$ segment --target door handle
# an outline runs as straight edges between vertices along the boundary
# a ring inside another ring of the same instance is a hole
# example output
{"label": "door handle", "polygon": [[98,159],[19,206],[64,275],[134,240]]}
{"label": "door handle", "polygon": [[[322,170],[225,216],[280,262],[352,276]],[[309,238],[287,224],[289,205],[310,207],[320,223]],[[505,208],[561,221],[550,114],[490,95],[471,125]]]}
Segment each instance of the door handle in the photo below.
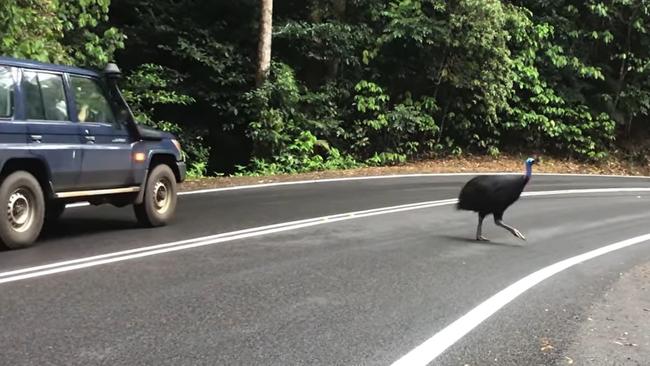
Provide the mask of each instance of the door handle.
{"label": "door handle", "polygon": [[42,139],[42,135],[32,135],[30,136],[33,142],[39,143],[43,142],[41,141]]}
{"label": "door handle", "polygon": [[87,142],[92,144],[95,143],[96,138],[93,136],[85,136],[85,138]]}

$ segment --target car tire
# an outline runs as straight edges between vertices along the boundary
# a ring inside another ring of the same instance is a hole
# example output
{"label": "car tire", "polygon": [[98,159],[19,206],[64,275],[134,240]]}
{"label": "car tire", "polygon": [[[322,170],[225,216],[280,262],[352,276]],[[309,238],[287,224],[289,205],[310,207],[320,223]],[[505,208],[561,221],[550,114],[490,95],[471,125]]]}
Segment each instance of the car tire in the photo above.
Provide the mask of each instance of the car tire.
{"label": "car tire", "polygon": [[148,176],[142,203],[134,205],[134,212],[140,224],[149,227],[154,227],[163,226],[170,222],[174,215],[177,201],[177,188],[175,175],[168,165],[162,164],[154,167]]}
{"label": "car tire", "polygon": [[66,208],[66,204],[62,202],[58,202],[54,201],[55,202],[50,202],[46,205],[45,218],[45,225],[56,223],[62,215]]}
{"label": "car tire", "polygon": [[6,214],[5,218],[0,221],[0,240],[7,247],[11,249],[17,249],[29,247],[35,242],[40,234],[44,223],[45,207],[45,201],[42,188],[34,176],[24,171],[17,171],[6,177],[0,185],[0,207],[4,207]]}

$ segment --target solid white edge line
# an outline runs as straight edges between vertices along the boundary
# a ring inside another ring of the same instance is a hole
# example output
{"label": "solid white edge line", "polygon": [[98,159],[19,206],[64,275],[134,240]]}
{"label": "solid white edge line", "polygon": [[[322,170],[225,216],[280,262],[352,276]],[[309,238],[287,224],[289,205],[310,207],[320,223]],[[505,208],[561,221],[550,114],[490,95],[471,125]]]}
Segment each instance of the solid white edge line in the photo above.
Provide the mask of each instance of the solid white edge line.
{"label": "solid white edge line", "polygon": [[[404,178],[433,177],[467,176],[484,175],[517,175],[522,173],[508,172],[466,172],[464,173],[424,173],[402,174],[367,176],[363,176],[306,180],[283,182],[262,183],[258,184],[196,190],[190,191],[180,192],[179,195],[188,195],[214,193],[218,192],[240,190],[264,188],[280,186],[313,184],[363,180],[389,179]],[[542,176],[580,177],[619,178],[650,179],[650,176],[609,175],[589,174],[574,174],[552,173],[535,173],[535,175]]]}
{"label": "solid white edge line", "polygon": [[392,364],[392,366],[422,366],[427,365],[433,361],[446,350],[492,315],[532,287],[554,275],[578,264],[605,254],[645,242],[650,240],[650,234],[645,234],[602,247],[561,261],[543,268],[525,277],[502,290],[485,301],[437,333]]}
{"label": "solid white edge line", "polygon": [[[269,229],[249,232],[236,235],[221,237],[209,240],[195,242],[190,242],[186,244],[168,247],[158,246],[153,246],[157,249],[142,251],[137,253],[112,257],[103,259],[82,262],[76,264],[60,265],[53,268],[29,272],[0,278],[0,284],[65,272],[117,262],[199,247],[248,238],[266,235],[329,223],[344,221],[360,218],[386,214],[434,207],[453,204],[457,201],[453,200],[433,201],[427,204],[418,204],[399,206],[384,210],[377,209],[330,216],[297,224],[281,226]],[[12,272],[16,273],[20,271],[26,272],[29,268]],[[45,265],[48,266],[53,266],[57,264]],[[40,266],[42,269],[46,266]]]}
{"label": "solid white edge line", "polygon": [[229,239],[224,241],[236,240],[228,238],[240,238],[241,235],[256,234],[251,236],[263,235],[274,230],[286,227],[293,228],[299,228],[306,224],[332,222],[340,221],[341,218],[352,219],[350,218],[364,217],[371,214],[394,212],[400,212],[395,210],[415,209],[455,203],[457,199],[445,199],[447,200],[428,201],[357,211],[343,213],[311,218],[256,227],[183,240],[131,249],[122,251],[81,258],[31,267],[24,268],[0,273],[0,278],[7,277],[29,272],[76,264],[84,262],[100,260],[112,257],[129,255],[136,253],[163,249],[178,246],[200,242],[213,242],[214,240]]}
{"label": "solid white edge line", "polygon": [[[274,187],[278,186],[299,185],[350,181],[365,180],[387,179],[406,178],[431,177],[463,176],[484,175],[494,174],[495,175],[515,175],[521,173],[507,172],[468,172],[464,173],[423,173],[401,174],[370,176],[363,176],[319,179],[284,182],[276,182],[218,188],[202,189],[180,192],[179,191],[178,196],[215,193],[220,192]],[[621,178],[650,179],[650,176],[611,175],[587,174],[549,173],[535,173],[535,175],[544,176],[579,177],[610,178]],[[85,207],[91,205],[87,202],[67,204],[66,208]]]}
{"label": "solid white edge line", "polygon": [[[0,283],[11,282],[22,279],[35,277],[103,264],[126,260],[185,249],[275,233],[290,230],[340,221],[391,213],[455,204],[457,199],[450,199],[420,202],[331,215],[250,228],[207,236],[148,246],[110,253],[24,268],[0,273]],[[634,192],[649,192],[650,188],[600,188],[594,189],[523,192],[522,196],[546,196],[574,194],[605,193]],[[37,273],[38,275],[30,276],[26,273]],[[84,263],[91,263],[91,265],[84,265]]]}
{"label": "solid white edge line", "polygon": [[643,187],[631,188],[605,188],[583,189],[556,190],[554,191],[532,191],[524,192],[520,195],[523,197],[538,196],[566,195],[575,194],[609,193],[619,193],[642,192],[646,192],[650,191],[650,187],[647,188]]}

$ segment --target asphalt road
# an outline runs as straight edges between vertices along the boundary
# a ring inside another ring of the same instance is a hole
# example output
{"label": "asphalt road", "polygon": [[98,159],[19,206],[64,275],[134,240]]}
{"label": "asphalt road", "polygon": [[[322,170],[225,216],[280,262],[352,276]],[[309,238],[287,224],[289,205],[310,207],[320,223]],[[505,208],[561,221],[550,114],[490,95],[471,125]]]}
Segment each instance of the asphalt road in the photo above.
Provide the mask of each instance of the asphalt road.
{"label": "asphalt road", "polygon": [[[199,247],[1,284],[0,311],[0,365],[389,365],[490,296],[537,269],[605,245],[650,232],[650,192],[581,194],[523,198],[507,212],[504,220],[520,229],[529,239],[523,243],[487,220],[483,231],[493,242],[472,242],[477,218],[472,213],[456,211],[451,205],[377,215]],[[73,208],[65,213],[60,224],[46,232],[38,246],[25,250],[0,252],[0,272],[288,221],[410,203],[455,198],[467,176],[367,180],[287,186],[181,196],[176,221],[170,227],[148,230],[136,228],[131,210],[106,207]],[[644,243],[585,262],[547,279],[503,308],[442,354],[434,365],[550,365],[561,361],[562,352],[570,348],[591,304],[599,300],[619,274],[650,260],[650,243]],[[648,179],[535,176],[526,191],[650,186]]]}

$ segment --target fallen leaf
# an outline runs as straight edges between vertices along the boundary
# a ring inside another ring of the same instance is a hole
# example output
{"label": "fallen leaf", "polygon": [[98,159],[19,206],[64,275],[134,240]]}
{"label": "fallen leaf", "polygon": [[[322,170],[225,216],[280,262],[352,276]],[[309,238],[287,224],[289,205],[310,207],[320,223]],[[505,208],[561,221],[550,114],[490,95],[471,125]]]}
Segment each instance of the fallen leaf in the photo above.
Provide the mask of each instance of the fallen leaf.
{"label": "fallen leaf", "polygon": [[542,345],[540,349],[543,352],[545,352],[553,350],[554,348],[551,344],[550,340],[545,338],[544,337],[541,341],[541,345]]}

